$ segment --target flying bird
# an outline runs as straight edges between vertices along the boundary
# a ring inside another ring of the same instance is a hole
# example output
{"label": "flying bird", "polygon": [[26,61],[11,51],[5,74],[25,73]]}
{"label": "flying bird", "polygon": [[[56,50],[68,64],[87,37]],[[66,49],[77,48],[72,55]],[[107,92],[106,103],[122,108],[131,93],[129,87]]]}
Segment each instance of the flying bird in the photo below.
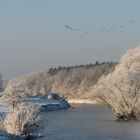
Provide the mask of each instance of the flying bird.
{"label": "flying bird", "polygon": [[91,28],[91,30],[95,30],[97,28]]}
{"label": "flying bird", "polygon": [[86,31],[82,33],[86,34],[90,34],[90,32],[88,31]]}
{"label": "flying bird", "polygon": [[64,25],[66,29],[67,29],[71,31],[77,31],[77,29],[75,29],[68,25]]}
{"label": "flying bird", "polygon": [[111,28],[110,31],[115,31],[115,29],[113,28]]}
{"label": "flying bird", "polygon": [[131,24],[135,24],[135,21],[131,19],[130,22]]}
{"label": "flying bird", "polygon": [[124,28],[124,25],[120,25],[120,28]]}

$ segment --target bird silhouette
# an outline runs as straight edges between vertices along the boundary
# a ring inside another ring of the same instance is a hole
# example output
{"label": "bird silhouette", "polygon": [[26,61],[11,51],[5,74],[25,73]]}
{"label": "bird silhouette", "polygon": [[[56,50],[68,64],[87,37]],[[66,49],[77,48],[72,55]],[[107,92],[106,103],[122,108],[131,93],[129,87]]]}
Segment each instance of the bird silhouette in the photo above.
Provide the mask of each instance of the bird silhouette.
{"label": "bird silhouette", "polygon": [[111,28],[110,31],[115,31],[115,29],[113,28]]}
{"label": "bird silhouette", "polygon": [[97,28],[91,28],[91,30],[95,30]]}
{"label": "bird silhouette", "polygon": [[124,28],[124,25],[120,25],[120,28]]}
{"label": "bird silhouette", "polygon": [[106,32],[102,30],[101,30],[100,32]]}
{"label": "bird silhouette", "polygon": [[78,31],[78,29],[75,29],[68,25],[64,25],[66,29],[70,30],[71,31]]}
{"label": "bird silhouette", "polygon": [[90,34],[90,32],[88,31],[83,32],[86,34]]}
{"label": "bird silhouette", "polygon": [[131,19],[130,22],[131,24],[135,24],[135,21]]}

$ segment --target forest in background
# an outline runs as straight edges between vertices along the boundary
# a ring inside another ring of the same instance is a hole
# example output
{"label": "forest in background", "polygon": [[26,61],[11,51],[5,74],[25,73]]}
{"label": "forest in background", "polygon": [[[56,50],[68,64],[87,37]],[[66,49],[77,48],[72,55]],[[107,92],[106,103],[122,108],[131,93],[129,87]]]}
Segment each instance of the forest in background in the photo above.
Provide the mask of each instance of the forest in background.
{"label": "forest in background", "polygon": [[88,94],[90,87],[94,86],[103,75],[106,75],[113,71],[115,67],[118,64],[115,62],[104,62],[100,63],[97,61],[95,62],[97,63],[84,65],[70,66],[54,68],[50,68],[48,71],[44,72],[36,72],[24,75],[14,78],[11,79],[6,86],[5,89],[4,93],[9,94],[13,93],[16,94],[20,94],[20,96],[44,96],[49,93],[58,93],[62,96],[66,97],[67,98],[77,99],[88,98]]}

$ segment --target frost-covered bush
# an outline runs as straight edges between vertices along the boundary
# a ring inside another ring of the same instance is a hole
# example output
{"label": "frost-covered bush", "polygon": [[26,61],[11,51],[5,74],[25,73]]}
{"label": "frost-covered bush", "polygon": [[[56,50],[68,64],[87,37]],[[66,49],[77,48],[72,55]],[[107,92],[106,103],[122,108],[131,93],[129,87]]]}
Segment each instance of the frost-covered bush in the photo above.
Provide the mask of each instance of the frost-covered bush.
{"label": "frost-covered bush", "polygon": [[37,108],[29,107],[29,105],[24,104],[20,104],[15,110],[7,114],[6,115],[1,122],[1,131],[2,129],[4,133],[5,131],[5,134],[9,135],[13,135],[22,134],[25,136],[34,135],[35,132],[39,130],[39,125],[40,119],[38,115],[38,110]]}

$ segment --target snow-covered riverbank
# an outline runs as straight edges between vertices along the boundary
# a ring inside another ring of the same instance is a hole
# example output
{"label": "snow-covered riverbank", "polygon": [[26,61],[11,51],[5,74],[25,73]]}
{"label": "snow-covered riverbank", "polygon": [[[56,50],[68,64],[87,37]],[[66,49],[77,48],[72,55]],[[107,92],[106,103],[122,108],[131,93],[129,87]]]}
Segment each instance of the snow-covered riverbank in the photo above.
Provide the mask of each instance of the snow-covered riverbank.
{"label": "snow-covered riverbank", "polygon": [[63,100],[64,99],[56,100],[51,100],[43,98],[31,98],[30,97],[29,102],[31,105],[32,106],[38,106],[42,109],[40,110],[47,111],[51,111],[56,110],[69,108],[70,106],[67,101]]}
{"label": "snow-covered riverbank", "polygon": [[97,100],[85,99],[68,99],[68,103],[82,104],[99,104],[99,102],[95,101]]}

